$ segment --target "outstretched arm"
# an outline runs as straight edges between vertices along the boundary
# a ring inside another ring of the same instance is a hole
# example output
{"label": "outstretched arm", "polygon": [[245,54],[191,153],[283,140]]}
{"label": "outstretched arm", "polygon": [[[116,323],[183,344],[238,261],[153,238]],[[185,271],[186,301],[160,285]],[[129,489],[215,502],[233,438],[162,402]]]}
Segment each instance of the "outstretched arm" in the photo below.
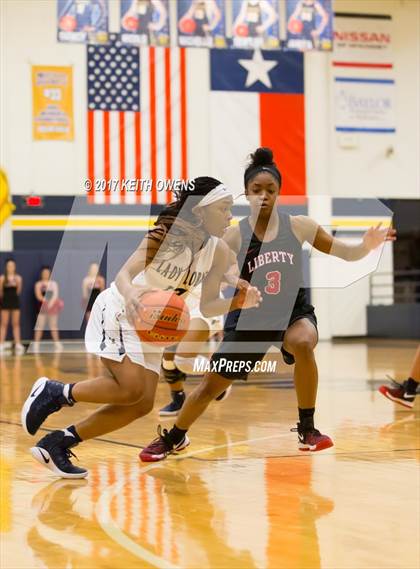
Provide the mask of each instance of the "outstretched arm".
{"label": "outstretched arm", "polygon": [[362,242],[357,245],[351,245],[340,240],[327,233],[319,224],[312,219],[306,216],[296,216],[293,221],[294,230],[300,240],[308,242],[321,252],[341,258],[347,261],[356,261],[363,258],[386,241],[395,241],[396,237],[396,230],[392,228],[381,228],[382,223],[379,223],[376,227],[372,227],[363,235]]}

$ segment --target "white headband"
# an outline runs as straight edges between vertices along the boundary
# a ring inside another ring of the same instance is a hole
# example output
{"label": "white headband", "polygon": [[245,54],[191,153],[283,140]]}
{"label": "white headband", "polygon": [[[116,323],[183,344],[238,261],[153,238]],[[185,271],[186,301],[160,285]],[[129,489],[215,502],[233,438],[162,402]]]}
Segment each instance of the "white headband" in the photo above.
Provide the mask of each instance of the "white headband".
{"label": "white headband", "polygon": [[231,191],[223,184],[219,184],[199,201],[197,205],[192,208],[192,211],[194,214],[197,209],[211,204],[222,199],[230,197],[233,202],[233,195]]}

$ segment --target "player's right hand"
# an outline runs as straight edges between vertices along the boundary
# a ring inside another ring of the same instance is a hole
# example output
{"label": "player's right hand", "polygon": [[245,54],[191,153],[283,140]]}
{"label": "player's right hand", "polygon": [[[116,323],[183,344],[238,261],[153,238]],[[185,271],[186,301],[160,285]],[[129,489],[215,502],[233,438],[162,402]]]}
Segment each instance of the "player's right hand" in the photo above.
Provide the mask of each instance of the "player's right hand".
{"label": "player's right hand", "polygon": [[138,285],[132,285],[131,287],[124,297],[125,301],[126,317],[130,324],[134,325],[137,318],[139,312],[143,306],[141,302],[141,296],[147,292],[153,292],[158,289],[151,289],[150,287]]}

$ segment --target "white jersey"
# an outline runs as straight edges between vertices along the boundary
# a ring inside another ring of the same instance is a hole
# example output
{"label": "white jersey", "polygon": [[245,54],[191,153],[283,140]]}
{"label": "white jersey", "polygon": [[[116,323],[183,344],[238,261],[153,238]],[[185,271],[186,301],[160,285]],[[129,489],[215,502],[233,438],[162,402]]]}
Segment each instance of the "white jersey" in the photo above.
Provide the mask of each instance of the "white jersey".
{"label": "white jersey", "polygon": [[[87,351],[108,359],[120,362],[127,356],[135,363],[158,374],[164,348],[157,345],[140,342],[136,332],[126,318],[125,309],[125,301],[113,282],[110,288],[100,293],[93,306],[86,330],[85,341]],[[193,257],[190,249],[186,248],[176,254],[170,249],[166,250],[161,247],[150,264],[132,280],[133,284],[144,285],[165,290],[174,290],[184,297],[190,310],[191,317],[200,317],[199,306],[201,284],[210,270],[213,263],[214,253],[219,239],[211,236],[202,249]],[[214,327],[210,321],[210,328]]]}
{"label": "white jersey", "polygon": [[[188,298],[191,292],[201,285],[212,267],[215,250],[218,242],[218,238],[211,236],[201,250],[193,256],[191,250],[187,247],[177,254],[172,248],[165,251],[163,247],[159,249],[151,263],[140,273],[133,278],[132,284],[145,286],[162,290],[174,290],[188,302]],[[110,286],[116,295],[123,303],[124,301],[117,288],[114,282]]]}

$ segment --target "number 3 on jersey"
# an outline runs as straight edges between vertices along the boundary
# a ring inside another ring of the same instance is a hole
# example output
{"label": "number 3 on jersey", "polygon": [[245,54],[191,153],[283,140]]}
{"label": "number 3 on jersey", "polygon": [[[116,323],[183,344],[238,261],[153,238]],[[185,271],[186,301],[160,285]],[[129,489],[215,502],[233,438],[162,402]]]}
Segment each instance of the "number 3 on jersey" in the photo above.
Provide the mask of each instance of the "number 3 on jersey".
{"label": "number 3 on jersey", "polygon": [[266,274],[267,283],[264,289],[264,293],[274,295],[279,293],[281,289],[281,273],[278,271],[271,271]]}

